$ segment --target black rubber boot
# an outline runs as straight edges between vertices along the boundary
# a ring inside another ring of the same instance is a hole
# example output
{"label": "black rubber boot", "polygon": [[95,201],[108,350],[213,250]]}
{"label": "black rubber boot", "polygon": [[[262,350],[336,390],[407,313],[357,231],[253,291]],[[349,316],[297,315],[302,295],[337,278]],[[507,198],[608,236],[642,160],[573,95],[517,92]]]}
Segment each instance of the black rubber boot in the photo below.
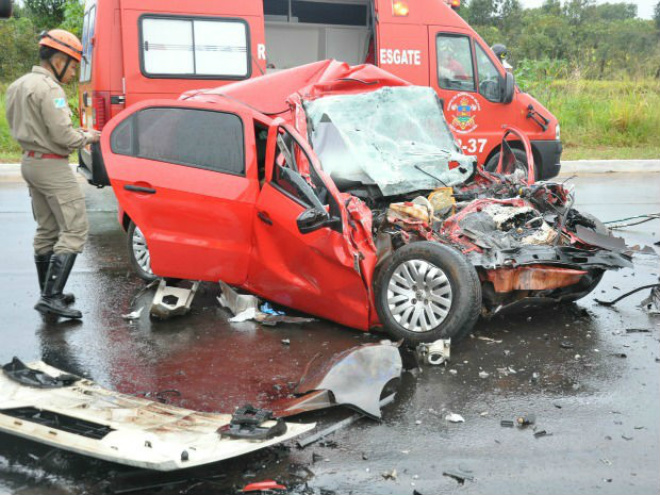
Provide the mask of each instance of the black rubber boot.
{"label": "black rubber boot", "polygon": [[[53,252],[50,252],[45,254],[40,255],[36,254],[34,255],[35,263],[38,275],[40,290],[42,293],[44,288],[44,284],[47,275],[48,269]],[[62,298],[64,304],[69,305],[75,302],[75,298],[74,294],[70,293],[63,293]]]}
{"label": "black rubber boot", "polygon": [[81,312],[67,307],[63,299],[63,291],[76,258],[76,254],[72,253],[64,254],[53,254],[51,258],[41,297],[37,304],[35,305],[35,309],[45,315],[54,315],[66,318],[78,319],[83,317]]}

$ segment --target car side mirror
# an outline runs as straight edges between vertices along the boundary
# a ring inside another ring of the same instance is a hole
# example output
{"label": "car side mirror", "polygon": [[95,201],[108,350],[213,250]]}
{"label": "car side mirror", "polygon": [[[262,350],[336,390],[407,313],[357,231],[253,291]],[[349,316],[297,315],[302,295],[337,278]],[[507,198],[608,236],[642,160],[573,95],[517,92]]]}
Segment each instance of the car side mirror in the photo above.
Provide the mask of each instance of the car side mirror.
{"label": "car side mirror", "polygon": [[501,81],[501,103],[508,104],[512,102],[514,97],[515,89],[515,81],[514,77],[512,73],[507,71],[504,77]]}
{"label": "car side mirror", "polygon": [[300,214],[297,219],[297,223],[300,233],[305,234],[318,230],[324,227],[332,227],[342,220],[330,216],[326,209],[320,201],[309,184],[296,172],[287,168],[282,168],[280,173],[282,178],[294,186],[300,197],[312,206]]}
{"label": "car side mirror", "polygon": [[300,214],[297,219],[297,225],[301,234],[306,234],[318,230],[331,224],[333,220],[325,209],[320,210],[316,208],[309,208]]}

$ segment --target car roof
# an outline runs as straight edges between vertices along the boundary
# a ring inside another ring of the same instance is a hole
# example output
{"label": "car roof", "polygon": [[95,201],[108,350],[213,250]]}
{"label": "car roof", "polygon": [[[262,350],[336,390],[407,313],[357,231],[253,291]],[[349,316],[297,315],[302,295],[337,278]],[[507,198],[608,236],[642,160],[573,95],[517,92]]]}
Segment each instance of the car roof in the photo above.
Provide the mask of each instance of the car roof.
{"label": "car roof", "polygon": [[286,120],[292,103],[300,99],[312,99],[333,94],[345,94],[369,92],[387,86],[395,86],[410,85],[407,82],[375,66],[368,64],[353,66],[334,60],[326,60],[272,73],[259,77],[211,89],[187,91],[179,99],[202,101],[211,103],[229,100],[242,103],[253,110],[270,117],[281,116]]}

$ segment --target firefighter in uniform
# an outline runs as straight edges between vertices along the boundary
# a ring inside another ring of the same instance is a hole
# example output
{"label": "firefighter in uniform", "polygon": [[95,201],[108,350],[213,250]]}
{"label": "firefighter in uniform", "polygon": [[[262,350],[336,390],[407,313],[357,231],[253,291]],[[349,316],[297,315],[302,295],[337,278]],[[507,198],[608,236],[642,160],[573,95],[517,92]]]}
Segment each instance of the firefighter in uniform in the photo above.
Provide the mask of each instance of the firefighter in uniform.
{"label": "firefighter in uniform", "polygon": [[87,238],[88,224],[83,192],[70,167],[68,157],[70,153],[90,143],[99,142],[100,132],[74,129],[65,93],[61,85],[70,82],[75,77],[77,65],[82,60],[82,45],[76,36],[64,30],[55,29],[42,34],[39,43],[40,65],[33,67],[31,72],[18,79],[8,88],[6,96],[6,113],[12,136],[22,147],[21,173],[28,186],[37,227],[34,243],[35,262],[42,295],[34,308],[40,312],[67,318],[82,318],[81,312],[68,306],[75,300],[72,294],[64,294],[63,290],[77,256],[82,250]]}

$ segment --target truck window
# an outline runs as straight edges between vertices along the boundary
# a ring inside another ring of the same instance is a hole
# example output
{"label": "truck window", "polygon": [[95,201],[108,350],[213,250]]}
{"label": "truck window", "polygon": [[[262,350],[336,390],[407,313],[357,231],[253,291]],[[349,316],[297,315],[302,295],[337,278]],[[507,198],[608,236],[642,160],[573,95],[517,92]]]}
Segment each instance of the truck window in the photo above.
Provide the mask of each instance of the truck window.
{"label": "truck window", "polygon": [[144,109],[127,119],[116,127],[111,136],[111,148],[114,153],[209,170],[241,176],[245,176],[244,131],[242,121],[239,117],[233,114],[203,110],[179,108],[161,108]]}
{"label": "truck window", "polygon": [[438,80],[439,86],[443,89],[465,91],[475,91],[475,86],[474,73],[472,63],[472,55],[470,39],[468,36],[444,34],[438,34],[436,43],[438,74]]}
{"label": "truck window", "polygon": [[320,60],[334,58],[353,65],[364,63],[369,54],[369,42],[373,33],[373,23],[369,0],[263,0],[268,70],[278,70],[290,68]]}
{"label": "truck window", "polygon": [[244,79],[250,76],[250,58],[248,25],[245,21],[238,19],[201,18],[164,16],[143,16],[140,21],[140,54],[142,71],[145,76],[156,78]]}
{"label": "truck window", "polygon": [[95,34],[96,14],[96,5],[93,5],[85,14],[83,20],[83,36],[82,40],[84,57],[81,62],[79,78],[80,82],[87,82],[91,80],[91,75],[93,51],[93,47],[91,41]]}
{"label": "truck window", "polygon": [[349,25],[361,26],[367,23],[369,0],[338,0],[316,0],[312,1],[306,0],[263,0],[264,14],[267,20],[301,23],[311,23]]}
{"label": "truck window", "polygon": [[496,67],[483,49],[477,43],[476,48],[476,56],[479,85],[479,91],[487,100],[495,102],[499,102],[500,98],[500,74]]}

